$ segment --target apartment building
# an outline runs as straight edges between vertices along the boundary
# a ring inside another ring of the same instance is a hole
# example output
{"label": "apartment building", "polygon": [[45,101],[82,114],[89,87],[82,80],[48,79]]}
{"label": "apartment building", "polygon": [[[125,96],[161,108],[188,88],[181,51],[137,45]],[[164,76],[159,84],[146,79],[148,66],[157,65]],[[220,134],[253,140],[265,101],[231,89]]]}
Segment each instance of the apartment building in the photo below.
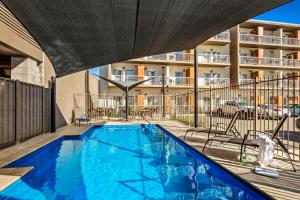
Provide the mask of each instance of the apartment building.
{"label": "apartment building", "polygon": [[236,66],[233,66],[233,71],[239,71],[236,75],[233,72],[234,81],[247,79],[251,79],[256,77],[259,79],[266,79],[267,77],[274,78],[278,77],[280,78],[288,76],[292,74],[299,74],[300,68],[300,25],[282,23],[268,22],[264,21],[250,20],[232,29],[231,33],[236,36],[237,42],[231,45],[231,47],[236,49],[239,53],[238,58],[235,53],[231,57],[232,62],[237,63]]}
{"label": "apartment building", "polygon": [[[141,106],[153,101],[154,96],[161,97],[162,77],[164,73],[166,88],[166,94],[169,95],[179,93],[185,93],[193,90],[194,85],[194,69],[193,65],[194,59],[194,55],[193,50],[186,50],[188,51],[174,52],[135,59],[100,67],[100,73],[102,76],[106,76],[113,80],[124,82],[128,82],[140,80],[144,80],[149,78],[156,77],[131,91],[131,95],[137,96],[136,104]],[[229,83],[230,57],[229,53],[230,43],[230,32],[226,31],[217,35],[198,47],[199,49],[199,53],[198,57],[200,69],[199,78],[198,82],[200,87],[207,87],[221,85]],[[102,94],[118,95],[122,94],[120,90],[112,84],[110,84],[104,81],[100,81],[100,90]]]}
{"label": "apartment building", "polygon": [[[294,74],[299,74],[300,70],[300,25],[264,21],[254,20],[249,20],[211,38],[198,46],[199,77],[198,82],[199,87],[215,87],[230,84],[239,84],[255,79],[280,78]],[[105,75],[113,80],[127,82],[146,79],[152,77],[156,77],[155,79],[145,83],[132,91],[132,95],[140,96],[144,96],[138,104],[144,105],[144,97],[155,95],[161,95],[161,79],[163,72],[166,80],[166,94],[184,93],[193,89],[194,77],[194,71],[193,66],[194,54],[192,49],[180,52],[174,52],[135,59],[109,65],[100,68],[101,76]],[[101,85],[100,89],[103,94],[120,94],[120,90],[111,84],[101,81]]]}

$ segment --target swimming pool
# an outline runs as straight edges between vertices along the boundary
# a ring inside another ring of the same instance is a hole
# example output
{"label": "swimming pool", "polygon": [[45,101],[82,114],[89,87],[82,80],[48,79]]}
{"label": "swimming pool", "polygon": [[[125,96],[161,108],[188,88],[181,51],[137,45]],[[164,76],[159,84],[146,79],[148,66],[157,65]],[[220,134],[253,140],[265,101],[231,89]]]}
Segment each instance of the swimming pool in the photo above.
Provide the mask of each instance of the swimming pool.
{"label": "swimming pool", "polygon": [[245,199],[249,200],[268,199],[268,197],[234,176],[190,147],[186,145],[162,128],[156,125],[109,125],[93,127],[79,137],[63,137],[49,144],[6,166],[7,167],[15,167],[34,166],[33,170],[0,193],[0,199],[87,199],[91,200],[98,199],[116,200],[123,199],[133,200],[140,199],[174,199],[179,200],[202,199]]}

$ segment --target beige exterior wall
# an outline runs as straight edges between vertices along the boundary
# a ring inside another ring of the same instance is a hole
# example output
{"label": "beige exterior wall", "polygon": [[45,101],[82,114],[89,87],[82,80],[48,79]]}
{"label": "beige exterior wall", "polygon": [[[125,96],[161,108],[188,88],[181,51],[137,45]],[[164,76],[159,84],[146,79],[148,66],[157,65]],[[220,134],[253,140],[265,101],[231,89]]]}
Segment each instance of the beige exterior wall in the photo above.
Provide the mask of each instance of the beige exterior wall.
{"label": "beige exterior wall", "polygon": [[97,77],[92,74],[89,74],[88,78],[89,80],[88,87],[89,85],[88,92],[88,93],[93,94],[99,94],[99,81]]}
{"label": "beige exterior wall", "polygon": [[57,118],[56,123],[57,121],[57,127],[60,127],[71,123],[72,117],[73,104],[73,100],[74,94],[85,94],[86,90],[85,91],[86,85],[85,81],[86,79],[86,71],[82,71],[84,72],[80,72],[70,75],[59,78],[56,79],[56,92],[57,114]]}

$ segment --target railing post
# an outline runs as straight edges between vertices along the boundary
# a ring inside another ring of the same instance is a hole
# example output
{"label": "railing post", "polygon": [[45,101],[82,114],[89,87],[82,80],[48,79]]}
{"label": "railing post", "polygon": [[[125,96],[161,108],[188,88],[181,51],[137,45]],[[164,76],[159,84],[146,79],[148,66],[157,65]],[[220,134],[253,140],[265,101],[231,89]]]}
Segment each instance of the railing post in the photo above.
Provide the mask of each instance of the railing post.
{"label": "railing post", "polygon": [[212,108],[213,104],[212,97],[212,88],[210,85],[210,91],[209,89],[210,95],[209,93],[210,99],[210,122],[209,126],[213,125],[212,124]]}
{"label": "railing post", "polygon": [[254,130],[255,138],[256,138],[257,122],[257,116],[258,118],[257,113],[257,105],[258,107],[257,102],[257,97],[258,99],[257,94],[257,89],[258,79],[256,76],[254,84],[254,117],[253,115],[254,119],[253,118],[254,122],[253,120],[254,124]]}
{"label": "railing post", "polygon": [[174,100],[174,112],[175,110],[174,115],[176,121],[177,119],[177,93],[175,93]]}
{"label": "railing post", "polygon": [[128,94],[129,90],[128,92],[128,87],[126,87],[125,96],[125,120],[128,121]]}
{"label": "railing post", "polygon": [[15,92],[14,107],[15,111],[14,112],[14,122],[15,134],[14,132],[15,136],[15,142],[17,142],[17,131],[18,133],[17,126],[18,128],[17,120],[18,114],[17,116],[18,110],[17,112],[18,105],[17,107],[18,103],[17,105],[18,101],[18,91],[17,89],[19,85],[19,81],[17,79],[15,82],[15,87],[14,94]]}
{"label": "railing post", "polygon": [[50,104],[51,112],[51,129],[50,127],[51,133],[57,132],[56,131],[56,79],[55,77],[51,77],[51,90],[50,88],[51,94],[51,106]]}
{"label": "railing post", "polygon": [[194,50],[194,125],[197,129],[198,125],[198,51],[197,46]]}
{"label": "railing post", "polygon": [[165,77],[164,68],[163,66],[162,79],[162,101],[163,111],[162,109],[163,118],[167,117],[166,116],[166,109],[165,94]]}

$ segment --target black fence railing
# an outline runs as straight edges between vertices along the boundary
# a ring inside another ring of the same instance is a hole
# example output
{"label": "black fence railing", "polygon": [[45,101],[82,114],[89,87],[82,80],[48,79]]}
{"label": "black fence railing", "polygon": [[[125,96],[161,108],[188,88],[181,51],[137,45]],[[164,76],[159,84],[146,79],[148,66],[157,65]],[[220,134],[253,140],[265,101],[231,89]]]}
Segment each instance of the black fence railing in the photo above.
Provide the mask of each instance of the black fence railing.
{"label": "black fence railing", "polygon": [[[254,80],[245,84],[219,87],[204,89],[200,89],[198,96],[199,126],[208,127],[212,124],[223,123],[228,124],[232,116],[236,111],[240,111],[240,116],[236,123],[236,127],[241,134],[246,134],[248,130],[255,130],[251,136],[253,138],[257,138],[260,131],[266,131],[270,132],[274,129],[281,118],[287,113],[288,118],[282,127],[279,133],[279,137],[289,150],[294,160],[300,160],[299,156],[300,144],[300,131],[297,126],[297,122],[300,116],[300,76],[292,76],[294,77],[278,78],[263,80]],[[171,110],[172,111],[170,115],[171,119],[175,119],[190,125],[194,125],[194,96],[191,92],[186,94],[179,94],[172,97]],[[277,153],[284,155],[278,151]]]}

